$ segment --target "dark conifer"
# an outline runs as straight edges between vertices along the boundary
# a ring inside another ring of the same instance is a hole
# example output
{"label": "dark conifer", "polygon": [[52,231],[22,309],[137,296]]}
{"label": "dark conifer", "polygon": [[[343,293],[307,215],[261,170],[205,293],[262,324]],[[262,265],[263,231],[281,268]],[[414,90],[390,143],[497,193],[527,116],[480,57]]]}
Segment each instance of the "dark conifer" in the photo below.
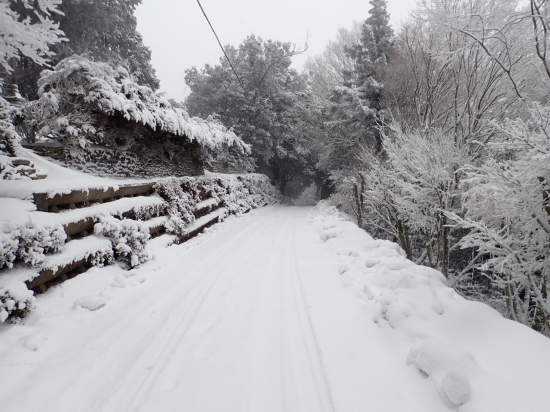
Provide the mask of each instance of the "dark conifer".
{"label": "dark conifer", "polygon": [[[51,17],[59,23],[67,41],[54,45],[51,49],[55,54],[51,60],[52,65],[74,54],[83,55],[94,61],[111,62],[124,65],[128,70],[136,75],[139,82],[150,87],[155,91],[159,86],[159,81],[151,64],[151,50],[144,45],[142,37],[137,31],[137,20],[134,14],[135,8],[140,4],[142,0],[64,0],[59,9],[64,15],[55,15]],[[37,65],[28,59],[23,58],[20,62],[17,81],[21,92],[26,98],[36,99],[37,83],[40,73],[44,68]]]}

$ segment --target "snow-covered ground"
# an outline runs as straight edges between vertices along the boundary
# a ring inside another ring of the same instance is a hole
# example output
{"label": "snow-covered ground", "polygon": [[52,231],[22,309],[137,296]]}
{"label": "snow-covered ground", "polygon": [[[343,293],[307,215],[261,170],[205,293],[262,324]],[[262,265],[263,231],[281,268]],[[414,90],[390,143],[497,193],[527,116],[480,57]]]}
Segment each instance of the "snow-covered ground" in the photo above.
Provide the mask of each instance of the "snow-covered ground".
{"label": "snow-covered ground", "polygon": [[37,299],[37,307],[21,325],[0,325],[0,410],[5,411],[348,411],[430,412],[451,410],[489,412],[549,411],[550,399],[550,340],[521,325],[507,320],[483,304],[465,301],[447,287],[441,273],[409,263],[395,244],[374,240],[331,207],[304,208],[275,206],[261,209],[240,217],[231,217],[186,243],[166,248],[152,240],[149,245],[154,259],[128,272],[114,266],[91,270],[51,289]]}

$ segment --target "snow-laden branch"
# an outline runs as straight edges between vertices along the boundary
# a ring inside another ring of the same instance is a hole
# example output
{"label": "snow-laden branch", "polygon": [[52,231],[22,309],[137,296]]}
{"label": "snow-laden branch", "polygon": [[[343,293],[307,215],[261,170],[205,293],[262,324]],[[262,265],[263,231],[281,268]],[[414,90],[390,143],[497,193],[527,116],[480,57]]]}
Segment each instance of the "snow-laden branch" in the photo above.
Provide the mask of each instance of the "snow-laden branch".
{"label": "snow-laden branch", "polygon": [[[206,120],[189,116],[185,110],[173,106],[162,94],[156,93],[148,87],[139,85],[128,71],[120,66],[114,67],[106,63],[91,61],[81,56],[73,56],[63,60],[52,70],[44,70],[39,81],[39,92],[41,104],[57,120],[65,113],[58,113],[61,103],[68,103],[89,105],[107,115],[121,114],[127,120],[142,124],[155,130],[159,130],[195,141],[202,146],[214,151],[220,150],[228,146],[233,146],[242,152],[247,153],[251,150],[234,132],[212,118]],[[69,129],[70,124],[56,123],[63,125],[65,132],[79,133],[73,129]],[[82,130],[86,123],[81,121],[78,127]],[[70,115],[65,118],[70,123]]]}

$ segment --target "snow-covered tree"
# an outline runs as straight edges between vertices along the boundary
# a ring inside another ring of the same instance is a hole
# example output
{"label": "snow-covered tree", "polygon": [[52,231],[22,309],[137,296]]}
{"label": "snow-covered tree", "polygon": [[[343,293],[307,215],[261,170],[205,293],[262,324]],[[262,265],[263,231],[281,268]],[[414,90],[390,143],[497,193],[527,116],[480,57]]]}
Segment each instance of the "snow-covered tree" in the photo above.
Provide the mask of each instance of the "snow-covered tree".
{"label": "snow-covered tree", "polygon": [[550,107],[534,103],[531,107],[531,119],[525,121],[520,119],[509,120],[500,127],[505,137],[489,146],[495,155],[479,167],[466,168],[467,178],[464,182],[465,188],[464,201],[465,217],[451,215],[461,226],[472,230],[462,241],[463,246],[476,248],[479,252],[478,268],[490,277],[494,286],[502,295],[506,304],[506,312],[510,318],[531,326],[550,335],[550,303],[547,292],[550,274]]}
{"label": "snow-covered tree", "polygon": [[383,120],[382,110],[384,106],[382,94],[383,86],[380,76],[382,68],[386,66],[392,52],[393,44],[393,31],[389,24],[389,16],[385,0],[370,0],[369,16],[363,23],[361,29],[361,36],[358,43],[349,45],[346,49],[347,54],[354,62],[352,70],[344,72],[344,80],[341,85],[333,89],[331,97],[333,113],[329,124],[333,138],[331,144],[331,170],[342,169],[354,169],[356,154],[360,146],[367,145],[379,152],[381,148],[381,137],[378,126]]}
{"label": "snow-covered tree", "polygon": [[232,131],[212,119],[206,120],[189,116],[185,110],[172,106],[166,98],[146,86],[139,85],[131,73],[121,66],[114,67],[106,63],[94,62],[80,56],[73,56],[62,61],[52,70],[44,70],[38,83],[40,100],[33,104],[38,106],[39,119],[27,119],[27,121],[36,121],[39,134],[46,136],[51,135],[61,142],[84,147],[91,142],[112,143],[118,133],[111,123],[113,118],[147,127],[152,132],[161,132],[184,138],[188,141],[197,143],[206,150],[212,153],[232,145],[242,153],[249,152],[248,146]]}
{"label": "snow-covered tree", "polygon": [[304,67],[304,71],[308,76],[314,93],[325,100],[329,100],[334,89],[343,85],[346,81],[346,77],[348,73],[352,73],[354,69],[355,61],[345,50],[359,44],[361,36],[361,24],[355,21],[349,29],[343,27],[339,28],[335,39],[330,41],[327,45],[323,53],[312,57],[308,57]]}
{"label": "snow-covered tree", "polygon": [[[385,102],[397,125],[384,142],[385,162],[377,162],[370,156],[359,174],[366,183],[363,195],[365,211],[371,215],[369,227],[398,241],[411,257],[418,261],[434,265],[449,275],[450,283],[468,295],[488,301],[508,316],[546,334],[550,334],[547,290],[550,224],[548,154],[550,150],[550,117],[548,96],[550,73],[548,69],[549,12],[547,3],[533,0],[528,7],[515,1],[473,1],[453,0],[446,2],[426,0],[421,2],[416,21],[406,25],[398,37],[391,64],[383,72]],[[467,262],[452,262],[450,256],[458,244],[466,249],[470,256]],[[487,278],[482,294],[472,295],[470,291],[477,290]]]}
{"label": "snow-covered tree", "polygon": [[480,17],[473,27],[464,24],[464,20],[453,19],[456,32],[470,39],[494,61],[506,79],[506,83],[515,95],[518,111],[495,124],[496,135],[484,146],[488,156],[476,165],[464,167],[467,177],[463,182],[464,196],[464,214],[449,214],[459,226],[470,231],[462,240],[462,246],[477,249],[477,255],[470,265],[489,279],[492,287],[489,297],[510,318],[526,324],[550,336],[550,308],[547,292],[549,271],[550,215],[548,200],[550,172],[548,165],[550,150],[550,110],[548,99],[550,76],[548,61],[550,16],[548,5],[544,2],[532,0],[528,9],[519,7],[515,4],[490,25]]}
{"label": "snow-covered tree", "polygon": [[52,15],[59,13],[57,8],[61,2],[60,0],[43,0],[39,1],[21,0],[0,0],[0,65],[4,73],[0,78],[0,175],[2,179],[12,179],[29,178],[29,174],[33,174],[37,171],[30,168],[23,168],[13,164],[13,159],[8,158],[20,155],[20,142],[21,138],[14,126],[13,121],[16,110],[8,101],[1,97],[3,88],[6,83],[12,83],[11,75],[18,60],[23,57],[41,66],[46,65],[53,54],[50,50],[51,46],[61,41],[62,32],[59,28],[59,25],[52,20]]}
{"label": "snow-covered tree", "polygon": [[268,174],[275,181],[283,194],[288,182],[299,177],[311,177],[316,161],[307,143],[316,136],[317,130],[312,130],[323,123],[316,120],[318,109],[314,102],[314,98],[307,85],[306,78],[290,68],[292,58],[297,52],[293,44],[270,40],[265,41],[255,36],[248,36],[238,48],[227,46],[226,51],[236,72],[236,76],[225,58],[220,59],[220,64],[215,66],[206,65],[201,71],[194,67],[186,71],[186,81],[192,92],[185,101],[190,113],[201,117],[218,116],[221,122],[228,127],[234,127],[235,131],[248,143],[252,145],[252,154],[258,164],[258,171]]}
{"label": "snow-covered tree", "polygon": [[[54,45],[51,49],[55,55],[51,59],[54,66],[62,60],[75,54],[82,55],[93,61],[110,62],[116,65],[121,65],[134,74],[139,84],[146,85],[155,90],[159,88],[159,81],[151,64],[151,51],[143,43],[142,37],[137,31],[137,21],[134,13],[141,0],[62,0],[58,8],[61,13],[52,17],[64,33],[67,41]],[[18,83],[21,93],[28,98],[35,99],[37,90],[36,85],[42,69],[26,59],[22,59],[19,63]]]}
{"label": "snow-covered tree", "polygon": [[42,66],[47,65],[54,52],[49,49],[53,45],[59,43],[63,34],[58,23],[54,22],[53,15],[59,15],[58,7],[62,0],[0,0],[0,64],[7,73],[11,73],[16,60],[23,56]]}
{"label": "snow-covered tree", "polygon": [[369,217],[366,227],[382,236],[397,241],[411,259],[441,270],[447,276],[449,272],[449,256],[454,244],[448,219],[445,213],[459,210],[461,193],[457,184],[461,173],[459,169],[470,160],[467,149],[458,146],[452,133],[446,133],[439,129],[405,132],[393,125],[391,138],[385,137],[383,144],[387,160],[381,162],[366,149],[359,158],[364,167],[360,174],[365,183],[365,188],[361,196],[365,212]]}

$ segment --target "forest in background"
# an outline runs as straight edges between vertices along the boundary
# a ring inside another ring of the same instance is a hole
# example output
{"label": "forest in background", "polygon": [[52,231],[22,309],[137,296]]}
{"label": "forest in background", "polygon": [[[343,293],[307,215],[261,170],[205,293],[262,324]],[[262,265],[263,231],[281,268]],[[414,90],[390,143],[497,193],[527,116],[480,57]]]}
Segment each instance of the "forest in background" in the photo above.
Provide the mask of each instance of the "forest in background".
{"label": "forest in background", "polygon": [[[360,226],[376,237],[397,241],[412,261],[441,270],[450,285],[467,298],[486,302],[508,317],[550,336],[550,301],[548,297],[550,230],[549,180],[550,118],[550,7],[545,0],[516,1],[510,0],[421,0],[412,17],[395,31],[391,28],[385,0],[371,0],[367,19],[341,30],[322,55],[309,59],[302,74],[291,67],[292,57],[301,51],[292,44],[250,35],[239,46],[227,46],[218,65],[187,69],[185,79],[192,92],[184,103],[177,103],[157,94],[158,82],[150,62],[150,54],[137,31],[133,12],[139,1],[1,0],[0,28],[4,88],[16,83],[27,102],[16,106],[1,98],[0,127],[4,137],[3,152],[15,154],[20,141],[49,137],[69,147],[85,148],[91,144],[124,146],[141,138],[165,140],[192,135],[188,119],[207,119],[206,128],[220,131],[191,149],[207,160],[219,156],[244,168],[267,174],[286,195],[310,202],[323,198],[355,217]],[[23,178],[4,169],[2,178]]]}
{"label": "forest in background", "polygon": [[190,113],[201,116],[214,115],[253,145],[253,155],[260,169],[272,177],[287,195],[289,182],[316,183],[306,193],[315,198],[330,196],[330,201],[356,217],[358,224],[374,236],[396,241],[413,261],[441,270],[455,289],[468,298],[486,302],[507,316],[548,335],[550,308],[547,289],[549,272],[549,177],[550,11],[547,1],[452,1],[421,0],[412,17],[395,32],[391,29],[385,0],[371,0],[369,16],[362,22],[341,30],[322,55],[309,59],[302,74],[289,67],[293,55],[300,52],[293,45],[250,36],[238,47],[226,47],[235,72],[224,57],[219,65],[188,69],[186,80],[192,92],[185,103]]}

